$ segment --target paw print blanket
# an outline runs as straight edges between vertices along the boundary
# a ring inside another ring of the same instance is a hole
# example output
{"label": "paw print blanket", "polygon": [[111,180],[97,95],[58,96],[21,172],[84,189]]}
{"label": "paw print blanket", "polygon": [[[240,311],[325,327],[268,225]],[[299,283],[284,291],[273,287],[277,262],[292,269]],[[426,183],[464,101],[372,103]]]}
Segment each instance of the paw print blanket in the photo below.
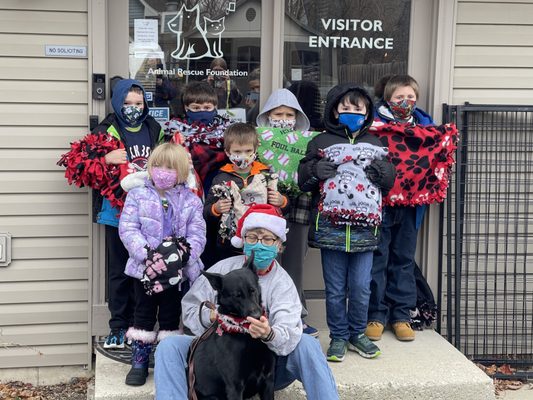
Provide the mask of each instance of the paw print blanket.
{"label": "paw print blanket", "polygon": [[384,205],[414,206],[442,202],[445,198],[451,172],[454,162],[454,153],[457,147],[458,138],[459,134],[454,124],[448,124],[437,126],[426,126],[396,123],[390,123],[374,122],[369,131],[379,137],[389,149],[389,158],[396,170],[396,179],[393,187],[383,201]]}
{"label": "paw print blanket", "polygon": [[321,188],[321,200],[319,204],[319,211],[334,223],[338,224],[366,226],[378,226],[381,222],[382,198],[380,189],[369,181],[364,170],[373,160],[382,159],[387,156],[387,149],[367,143],[359,143],[357,144],[339,144],[333,145],[323,150],[323,157],[337,165],[337,172],[335,176],[324,181]]}

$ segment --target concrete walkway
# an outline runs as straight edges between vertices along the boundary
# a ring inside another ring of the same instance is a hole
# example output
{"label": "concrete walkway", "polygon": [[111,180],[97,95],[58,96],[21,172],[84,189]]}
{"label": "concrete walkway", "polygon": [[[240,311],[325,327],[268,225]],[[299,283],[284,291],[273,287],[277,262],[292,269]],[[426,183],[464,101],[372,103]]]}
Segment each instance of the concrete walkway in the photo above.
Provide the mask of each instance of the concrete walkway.
{"label": "concrete walkway", "polygon": [[[434,400],[495,400],[492,380],[437,333],[431,330],[418,332],[415,342],[399,342],[390,331],[386,331],[382,340],[378,342],[383,354],[374,360],[367,360],[350,351],[343,363],[330,363],[339,389],[340,398],[347,400],[403,400],[407,399]],[[129,369],[128,365],[112,361],[97,352],[96,367],[96,375],[94,400],[149,400],[153,399],[153,371],[151,370],[147,384],[139,388],[129,387],[124,384],[124,379]],[[295,400],[306,399],[301,385],[297,382],[288,388],[276,393],[276,400]],[[321,331],[321,344],[324,351],[329,341],[327,331]]]}

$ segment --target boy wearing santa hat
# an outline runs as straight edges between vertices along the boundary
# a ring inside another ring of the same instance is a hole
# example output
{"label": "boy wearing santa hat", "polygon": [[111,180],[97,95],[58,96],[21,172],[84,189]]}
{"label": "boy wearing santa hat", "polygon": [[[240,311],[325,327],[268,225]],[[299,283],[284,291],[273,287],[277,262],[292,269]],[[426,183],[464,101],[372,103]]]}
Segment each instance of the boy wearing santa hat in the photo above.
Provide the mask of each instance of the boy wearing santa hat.
{"label": "boy wearing santa hat", "polygon": [[[317,340],[306,334],[302,334],[301,303],[292,279],[276,260],[286,236],[286,222],[277,208],[267,204],[259,204],[251,206],[239,221],[235,235],[231,241],[234,246],[243,248],[245,254],[223,260],[211,267],[209,272],[223,274],[242,267],[249,256],[254,252],[254,263],[259,279],[263,304],[268,317],[263,316],[259,320],[249,317],[250,326],[249,331],[251,336],[261,340],[278,356],[275,377],[276,388],[281,389],[295,380],[301,381],[309,399],[338,399],[335,381]],[[187,399],[187,378],[185,370],[189,348],[194,337],[182,335],[167,338],[160,343],[156,352],[155,381],[157,400],[172,399]],[[216,293],[206,278],[202,275],[195,282],[182,301],[183,323],[197,336],[201,335],[216,318],[216,312],[203,306],[205,301],[216,302]]]}

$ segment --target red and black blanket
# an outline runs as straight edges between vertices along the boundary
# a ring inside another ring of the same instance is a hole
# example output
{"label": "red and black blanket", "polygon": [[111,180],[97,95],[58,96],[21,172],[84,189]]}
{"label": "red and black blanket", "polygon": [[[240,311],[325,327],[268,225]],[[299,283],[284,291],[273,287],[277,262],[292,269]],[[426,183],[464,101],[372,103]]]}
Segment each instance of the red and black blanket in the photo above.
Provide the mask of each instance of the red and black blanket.
{"label": "red and black blanket", "polygon": [[383,201],[384,205],[414,206],[441,202],[445,199],[451,171],[454,161],[454,153],[457,147],[458,138],[459,134],[454,124],[448,124],[437,126],[425,126],[400,123],[384,123],[375,121],[369,131],[379,137],[389,150],[388,157],[395,167],[396,171],[396,179],[393,187]]}
{"label": "red and black blanket", "polygon": [[106,164],[104,158],[106,154],[114,150],[125,147],[120,141],[106,134],[96,134],[90,133],[80,140],[72,143],[70,151],[62,155],[57,164],[66,168],[65,175],[69,184],[73,184],[79,187],[89,187],[98,191],[103,196],[109,200],[112,206],[121,210],[124,204],[126,193],[120,185],[121,179],[129,173],[128,168],[128,164],[118,165]]}

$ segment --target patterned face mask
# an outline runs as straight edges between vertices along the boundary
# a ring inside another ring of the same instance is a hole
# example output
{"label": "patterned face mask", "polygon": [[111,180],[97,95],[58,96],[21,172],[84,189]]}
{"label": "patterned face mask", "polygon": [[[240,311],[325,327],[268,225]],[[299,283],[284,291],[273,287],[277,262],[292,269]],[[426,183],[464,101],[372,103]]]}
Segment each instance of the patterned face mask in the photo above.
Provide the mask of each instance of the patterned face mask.
{"label": "patterned face mask", "polygon": [[280,119],[282,120],[273,119],[269,115],[268,119],[270,127],[277,128],[287,128],[293,130],[297,121],[294,119]]}
{"label": "patterned face mask", "polygon": [[153,181],[156,188],[160,190],[167,190],[173,187],[177,184],[177,171],[173,169],[162,168],[158,167],[153,167],[150,172],[150,175]]}
{"label": "patterned face mask", "polygon": [[252,164],[256,157],[256,153],[252,153],[248,155],[246,155],[230,154],[229,157],[230,161],[238,168],[240,169],[244,169],[248,167]]}
{"label": "patterned face mask", "polygon": [[403,101],[397,102],[388,101],[387,103],[391,111],[395,118],[402,120],[408,120],[411,116],[416,106],[416,101],[412,100],[404,99]]}
{"label": "patterned face mask", "polygon": [[136,126],[138,123],[142,115],[143,111],[143,109],[136,106],[131,105],[129,106],[123,106],[122,109],[122,114],[127,123],[131,125],[132,126]]}

